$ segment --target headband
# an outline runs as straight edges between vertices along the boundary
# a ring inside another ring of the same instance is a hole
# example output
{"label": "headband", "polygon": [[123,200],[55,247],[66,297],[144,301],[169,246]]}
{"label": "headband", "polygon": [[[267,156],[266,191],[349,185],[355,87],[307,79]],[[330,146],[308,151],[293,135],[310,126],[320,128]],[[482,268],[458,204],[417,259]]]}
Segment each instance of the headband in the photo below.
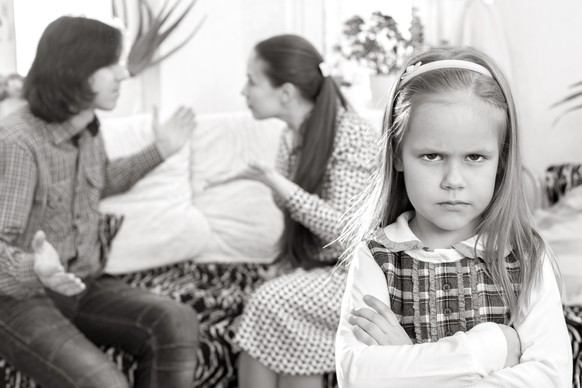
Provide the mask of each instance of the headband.
{"label": "headband", "polygon": [[407,83],[413,78],[419,75],[433,70],[442,69],[464,69],[473,71],[491,77],[493,77],[490,71],[483,66],[475,63],[463,60],[437,60],[423,65],[420,61],[413,65],[407,67],[405,72],[401,78],[400,87],[404,86]]}

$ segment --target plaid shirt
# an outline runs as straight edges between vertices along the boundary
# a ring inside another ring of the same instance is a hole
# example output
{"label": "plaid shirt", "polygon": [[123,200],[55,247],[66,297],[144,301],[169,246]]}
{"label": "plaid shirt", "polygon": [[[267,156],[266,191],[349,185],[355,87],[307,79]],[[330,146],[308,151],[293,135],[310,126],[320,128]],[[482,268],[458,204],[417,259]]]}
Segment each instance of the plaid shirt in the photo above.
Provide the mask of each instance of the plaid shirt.
{"label": "plaid shirt", "polygon": [[[420,241],[393,242],[380,228],[372,240],[368,241],[367,245],[374,259],[385,274],[390,296],[390,307],[411,339],[418,343],[435,342],[442,338],[450,336],[459,331],[466,332],[481,322],[492,322],[500,324],[509,324],[510,311],[501,298],[502,289],[494,284],[482,257],[483,251],[473,249],[472,240],[453,247],[459,252],[460,260],[439,263],[427,262],[411,256],[408,252],[415,248],[425,249]],[[518,288],[520,273],[519,260],[509,251],[505,263],[516,291]]]}
{"label": "plaid shirt", "polygon": [[31,241],[38,230],[44,230],[48,242],[54,246],[67,270],[82,278],[98,275],[104,266],[104,239],[100,230],[103,225],[103,218],[99,211],[100,198],[127,190],[138,180],[162,161],[160,154],[153,145],[134,155],[110,162],[106,158],[104,144],[97,119],[85,129],[76,129],[69,123],[48,123],[33,115],[26,106],[0,122],[0,294],[20,298],[43,291],[34,271]]}

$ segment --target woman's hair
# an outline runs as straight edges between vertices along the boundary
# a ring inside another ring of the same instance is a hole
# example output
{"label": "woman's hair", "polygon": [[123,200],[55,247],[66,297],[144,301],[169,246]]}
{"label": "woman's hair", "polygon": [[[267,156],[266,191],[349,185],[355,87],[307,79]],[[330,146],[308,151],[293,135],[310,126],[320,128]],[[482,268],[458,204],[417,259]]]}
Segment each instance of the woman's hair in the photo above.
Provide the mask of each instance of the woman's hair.
{"label": "woman's hair", "polygon": [[[321,194],[324,174],[333,149],[337,123],[338,101],[345,107],[346,101],[332,77],[323,76],[319,66],[323,61],[322,56],[312,44],[302,37],[295,35],[278,35],[260,42],[255,47],[255,54],[266,63],[265,74],[274,88],[287,83],[293,84],[305,99],[314,103],[314,107],[300,128],[301,148],[293,181],[309,193]],[[295,267],[311,268],[324,264],[311,257],[322,248],[311,231],[300,223],[292,219],[286,210],[284,231],[281,237],[281,251],[278,260],[287,260]]]}
{"label": "woman's hair", "polygon": [[36,115],[49,122],[63,122],[83,110],[92,102],[94,95],[88,82],[91,75],[99,69],[116,63],[119,59],[122,46],[122,36],[120,30],[99,21],[83,17],[74,17],[64,16],[53,21],[45,30],[39,42],[36,55],[30,70],[25,79],[23,90],[24,98],[28,101],[31,111]]}
{"label": "woman's hair", "polygon": [[[384,117],[380,168],[373,179],[373,183],[360,198],[358,207],[341,239],[349,248],[344,257],[347,259],[358,243],[369,238],[378,227],[384,227],[394,222],[401,213],[413,209],[406,191],[403,174],[395,169],[395,161],[400,155],[403,139],[410,123],[410,118],[419,104],[432,96],[453,93],[457,91],[469,92],[491,106],[505,111],[505,121],[500,132],[500,154],[493,198],[481,216],[477,229],[477,240],[484,243],[487,268],[494,281],[503,291],[502,296],[511,313],[511,322],[518,317],[529,302],[529,290],[539,281],[545,244],[536,229],[528,207],[522,183],[522,170],[515,105],[507,82],[498,67],[489,57],[474,49],[449,47],[433,49],[411,58],[396,78],[400,80],[407,67],[419,63],[426,64],[434,61],[448,59],[463,60],[476,63],[488,69],[493,78],[471,70],[446,68],[428,71],[412,78],[402,87],[399,80],[391,89]],[[516,290],[505,264],[505,250],[501,247],[511,247],[520,263],[520,286]]]}

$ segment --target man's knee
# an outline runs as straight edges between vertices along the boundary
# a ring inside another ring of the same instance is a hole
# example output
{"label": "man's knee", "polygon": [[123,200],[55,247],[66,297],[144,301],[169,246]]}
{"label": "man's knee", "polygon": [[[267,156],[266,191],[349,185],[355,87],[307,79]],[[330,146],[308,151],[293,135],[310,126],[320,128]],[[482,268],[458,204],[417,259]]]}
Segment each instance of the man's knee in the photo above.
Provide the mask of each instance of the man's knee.
{"label": "man's knee", "polygon": [[110,364],[88,373],[76,385],[76,387],[81,388],[131,388],[126,377],[114,364]]}
{"label": "man's knee", "polygon": [[199,333],[198,322],[196,312],[188,306],[173,301],[164,304],[160,312],[160,316],[153,328],[153,333],[157,338],[158,346],[177,345],[194,348],[197,346]]}

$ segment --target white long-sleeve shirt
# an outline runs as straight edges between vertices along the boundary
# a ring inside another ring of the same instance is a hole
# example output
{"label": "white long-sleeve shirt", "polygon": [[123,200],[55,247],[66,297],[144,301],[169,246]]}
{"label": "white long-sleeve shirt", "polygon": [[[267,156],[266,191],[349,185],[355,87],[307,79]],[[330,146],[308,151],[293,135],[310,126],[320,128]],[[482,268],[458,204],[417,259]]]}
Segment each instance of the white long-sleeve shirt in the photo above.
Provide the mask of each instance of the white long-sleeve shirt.
{"label": "white long-sleeve shirt", "polygon": [[[363,295],[372,295],[390,307],[390,299],[385,275],[374,259],[366,245],[362,243],[355,252],[349,271],[341,311],[341,317],[336,339],[336,369],[340,388],[413,387],[484,387],[563,388],[571,386],[572,360],[570,342],[563,315],[559,292],[549,258],[544,258],[542,280],[536,289],[531,290],[531,302],[524,318],[513,325],[520,338],[522,353],[519,365],[511,368],[503,368],[507,354],[506,339],[496,323],[482,323],[465,332],[459,332],[436,342],[410,345],[369,346],[362,343],[354,336],[351,325],[347,320],[353,308],[368,307],[363,301]],[[452,262],[464,256],[457,249],[439,249],[428,253],[418,249],[405,252],[420,260],[438,262]],[[408,226],[407,219],[400,219],[396,222],[383,231],[392,242],[418,240]]]}

